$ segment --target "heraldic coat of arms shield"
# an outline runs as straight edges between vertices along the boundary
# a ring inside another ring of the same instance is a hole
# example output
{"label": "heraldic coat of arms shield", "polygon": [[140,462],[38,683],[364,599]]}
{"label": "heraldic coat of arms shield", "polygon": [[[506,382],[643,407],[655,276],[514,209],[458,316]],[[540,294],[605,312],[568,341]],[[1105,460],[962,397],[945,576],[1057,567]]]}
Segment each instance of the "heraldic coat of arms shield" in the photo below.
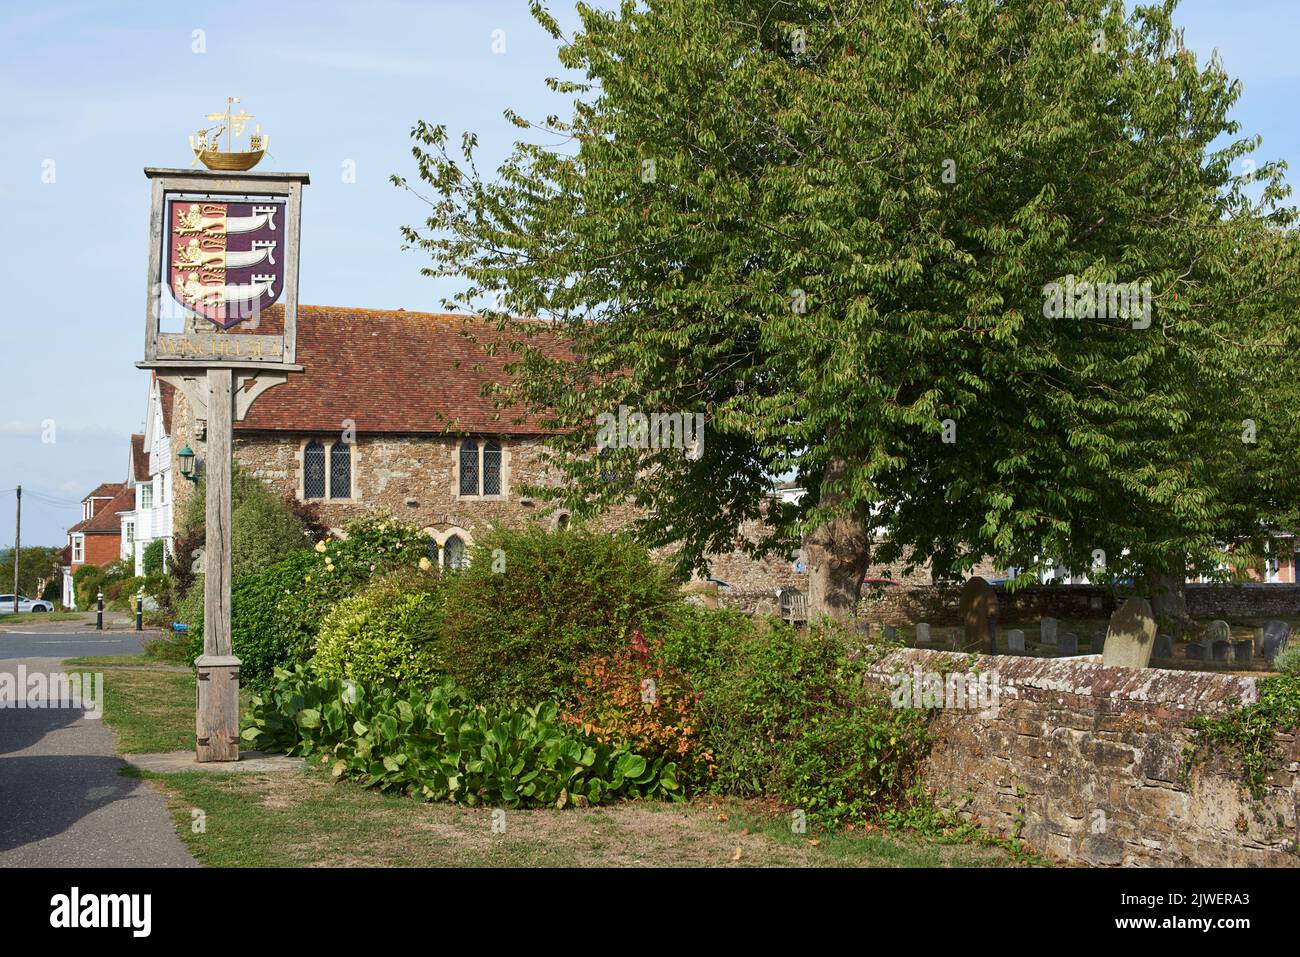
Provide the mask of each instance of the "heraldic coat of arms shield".
{"label": "heraldic coat of arms shield", "polygon": [[168,255],[171,291],[181,306],[225,329],[259,315],[261,311],[276,302],[283,289],[283,246],[285,202],[278,200],[243,202],[177,199],[170,203]]}

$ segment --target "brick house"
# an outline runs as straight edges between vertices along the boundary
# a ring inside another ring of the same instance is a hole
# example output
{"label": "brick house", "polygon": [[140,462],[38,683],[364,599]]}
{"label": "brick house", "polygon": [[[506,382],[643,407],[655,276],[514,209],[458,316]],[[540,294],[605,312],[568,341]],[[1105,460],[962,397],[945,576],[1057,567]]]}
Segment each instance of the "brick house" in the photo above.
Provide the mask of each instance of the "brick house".
{"label": "brick house", "polygon": [[82,500],[83,520],[68,529],[69,563],[64,567],[63,586],[63,605],[68,608],[74,607],[73,576],[80,567],[87,564],[105,566],[122,557],[123,515],[134,510],[134,492],[127,482],[102,483]]}

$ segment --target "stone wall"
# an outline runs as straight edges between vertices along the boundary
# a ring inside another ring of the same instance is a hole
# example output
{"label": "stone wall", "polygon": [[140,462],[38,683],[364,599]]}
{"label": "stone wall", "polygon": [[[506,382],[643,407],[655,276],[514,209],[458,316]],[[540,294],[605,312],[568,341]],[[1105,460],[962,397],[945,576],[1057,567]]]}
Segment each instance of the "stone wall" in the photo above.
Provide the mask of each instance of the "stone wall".
{"label": "stone wall", "polygon": [[1300,616],[1300,584],[1253,583],[1249,584],[1190,584],[1185,587],[1189,614],[1194,618],[1231,620],[1245,618],[1282,618]]}
{"label": "stone wall", "polygon": [[[1189,584],[1186,588],[1188,610],[1192,617],[1203,620],[1221,618],[1229,621],[1254,618],[1282,618],[1300,616],[1300,584]],[[1014,592],[998,587],[999,624],[1034,621],[1046,616],[1062,619],[1091,619],[1108,617],[1118,605],[1110,587],[1075,584],[1053,584],[1020,589]],[[901,626],[923,621],[944,626],[961,624],[958,608],[961,585],[931,585],[927,586],[893,587],[865,593],[857,613],[860,621]]]}
{"label": "stone wall", "polygon": [[1217,755],[1182,777],[1183,754],[1191,736],[1185,724],[1194,714],[1219,714],[1257,698],[1256,679],[1207,673],[1101,667],[1096,658],[1050,659],[966,655],[904,648],[886,658],[876,673],[882,682],[894,673],[942,672],[967,659],[981,671],[996,675],[1001,692],[994,708],[938,711],[931,727],[935,742],[923,772],[924,782],[943,802],[956,805],[963,815],[1005,835],[1018,834],[1034,849],[1060,859],[1096,865],[1157,866],[1297,866],[1300,741],[1293,733],[1277,736],[1283,759],[1270,775],[1265,799],[1256,803],[1241,785],[1241,770],[1229,755]]}
{"label": "stone wall", "polygon": [[[563,514],[550,504],[522,496],[522,486],[532,483],[543,485],[548,482],[544,448],[537,438],[509,437],[501,438],[503,482],[500,496],[462,496],[458,494],[458,438],[449,436],[357,435],[352,451],[351,498],[320,501],[323,522],[331,528],[340,529],[354,519],[380,511],[440,534],[458,530],[468,533],[470,540],[493,524],[517,527],[537,518],[551,525]],[[235,456],[240,466],[284,494],[302,498],[302,449],[313,436],[305,434],[235,432]],[[611,528],[628,518],[616,512],[605,516],[600,524]],[[320,437],[324,441],[333,441],[338,437]]]}
{"label": "stone wall", "polygon": [[[1110,588],[1087,585],[1046,585],[1028,587],[1011,592],[998,587],[999,624],[1036,620],[1045,616],[1066,619],[1107,618],[1117,606]],[[953,626],[962,624],[958,609],[961,585],[933,585],[912,588],[892,587],[865,592],[858,609],[858,621],[902,626],[924,621],[933,625]]]}

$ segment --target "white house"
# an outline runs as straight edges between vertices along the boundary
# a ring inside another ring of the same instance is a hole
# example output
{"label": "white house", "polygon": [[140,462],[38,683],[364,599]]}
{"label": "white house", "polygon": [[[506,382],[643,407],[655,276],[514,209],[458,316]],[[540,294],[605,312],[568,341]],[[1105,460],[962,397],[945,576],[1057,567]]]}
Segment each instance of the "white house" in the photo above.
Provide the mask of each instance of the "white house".
{"label": "white house", "polygon": [[173,474],[171,450],[167,429],[168,411],[164,407],[163,391],[155,378],[151,376],[144,433],[131,436],[130,484],[135,494],[135,510],[122,516],[121,555],[134,561],[136,575],[144,575],[144,553],[149,544],[158,539],[165,539],[164,568],[172,553]]}

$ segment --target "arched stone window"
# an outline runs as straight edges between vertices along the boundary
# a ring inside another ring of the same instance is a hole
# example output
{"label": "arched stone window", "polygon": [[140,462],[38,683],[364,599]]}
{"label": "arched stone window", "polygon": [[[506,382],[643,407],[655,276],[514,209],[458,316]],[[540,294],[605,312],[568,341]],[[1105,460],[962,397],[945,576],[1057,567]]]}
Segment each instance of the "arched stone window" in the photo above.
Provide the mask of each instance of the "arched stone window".
{"label": "arched stone window", "polygon": [[450,570],[459,570],[465,568],[467,561],[466,547],[464,541],[459,535],[453,534],[447,538],[443,545],[443,568]]}
{"label": "arched stone window", "polygon": [[327,490],[326,483],[325,450],[323,444],[317,440],[312,440],[306,445],[303,456],[303,495],[305,499],[325,499]]}
{"label": "arched stone window", "polygon": [[430,537],[427,551],[429,559],[435,566],[445,570],[457,570],[467,567],[469,563],[469,548],[474,541],[468,530],[455,526],[439,531],[431,527],[424,529]]}

